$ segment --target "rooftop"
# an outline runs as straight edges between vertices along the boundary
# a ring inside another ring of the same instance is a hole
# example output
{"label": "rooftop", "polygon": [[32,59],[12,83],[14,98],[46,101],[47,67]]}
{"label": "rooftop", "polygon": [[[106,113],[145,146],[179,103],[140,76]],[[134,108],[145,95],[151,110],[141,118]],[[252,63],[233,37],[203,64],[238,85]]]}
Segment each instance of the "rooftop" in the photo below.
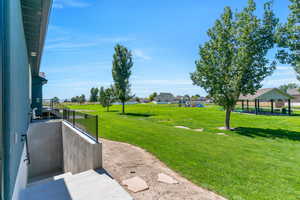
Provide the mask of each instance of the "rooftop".
{"label": "rooftop", "polygon": [[276,100],[280,99],[285,100],[293,98],[288,94],[276,88],[262,88],[264,89],[257,90],[257,91],[255,94],[241,95],[239,99],[240,100],[253,100],[257,99],[264,100],[272,100],[270,99]]}

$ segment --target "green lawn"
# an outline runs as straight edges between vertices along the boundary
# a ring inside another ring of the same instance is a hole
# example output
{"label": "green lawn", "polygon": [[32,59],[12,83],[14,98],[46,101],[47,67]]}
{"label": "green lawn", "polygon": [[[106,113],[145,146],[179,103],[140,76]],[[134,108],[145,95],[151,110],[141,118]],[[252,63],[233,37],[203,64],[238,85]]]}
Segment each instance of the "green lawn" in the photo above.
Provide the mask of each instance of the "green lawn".
{"label": "green lawn", "polygon": [[[240,200],[244,199],[255,200],[265,199],[272,200],[289,200],[300,199],[300,117],[276,116],[260,116],[236,113],[232,113],[232,127],[240,127],[235,131],[221,131],[216,128],[223,125],[224,113],[217,105],[204,108],[183,108],[167,105],[141,104],[143,105],[130,105],[126,106],[127,115],[120,115],[121,106],[112,106],[111,112],[107,112],[99,105],[75,105],[70,108],[91,110],[90,114],[98,114],[100,118],[99,124],[100,136],[108,139],[130,143],[142,147],[153,154],[171,168],[198,185],[209,189],[230,199]],[[193,128],[204,128],[204,132],[174,128],[177,124]],[[218,132],[224,132],[230,136],[217,135]]]}

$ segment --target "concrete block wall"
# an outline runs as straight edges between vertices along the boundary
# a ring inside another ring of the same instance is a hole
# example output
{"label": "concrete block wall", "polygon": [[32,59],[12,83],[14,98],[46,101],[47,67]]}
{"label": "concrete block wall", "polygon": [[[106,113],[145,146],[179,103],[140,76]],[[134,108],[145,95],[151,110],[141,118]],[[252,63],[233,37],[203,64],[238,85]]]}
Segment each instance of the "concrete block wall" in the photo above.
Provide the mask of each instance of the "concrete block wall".
{"label": "concrete block wall", "polygon": [[70,172],[74,174],[78,173],[92,169],[97,169],[102,168],[102,143],[97,143],[89,137],[84,134],[65,121],[62,121],[62,128],[63,150],[63,166],[64,172]]}
{"label": "concrete block wall", "polygon": [[34,177],[43,176],[48,174],[52,174],[58,172],[62,172],[63,166],[63,154],[62,131],[62,125],[61,120],[47,120],[31,123],[29,128],[28,135],[28,143],[31,162],[29,168],[29,179]]}
{"label": "concrete block wall", "polygon": [[102,144],[95,141],[66,122],[61,120],[44,120],[31,123],[28,132],[28,143],[31,162],[29,166],[28,173],[29,180],[38,179],[41,177],[51,176],[56,173],[63,173],[70,172],[74,174],[86,171],[92,169],[97,169],[102,168]]}

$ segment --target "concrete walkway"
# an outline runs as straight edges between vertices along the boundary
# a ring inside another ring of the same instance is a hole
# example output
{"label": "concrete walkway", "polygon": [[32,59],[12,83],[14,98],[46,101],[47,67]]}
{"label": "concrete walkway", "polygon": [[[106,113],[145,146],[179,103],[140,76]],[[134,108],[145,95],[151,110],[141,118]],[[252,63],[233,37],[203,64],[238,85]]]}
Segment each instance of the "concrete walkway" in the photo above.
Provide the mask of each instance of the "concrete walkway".
{"label": "concrete walkway", "polygon": [[91,170],[73,175],[69,173],[55,177],[51,180],[46,180],[38,182],[40,183],[31,184],[22,192],[21,196],[21,200],[101,200],[99,199],[108,200],[133,200],[131,196],[104,170]]}
{"label": "concrete walkway", "polygon": [[[104,168],[120,183],[125,180],[135,177],[139,177],[145,181],[149,187],[149,189],[136,193],[129,190],[128,191],[134,198],[136,200],[224,200],[226,199],[212,192],[195,185],[170,169],[151,154],[142,149],[129,144],[117,142],[101,139],[103,146],[103,154]],[[169,184],[159,181],[159,174],[162,173],[171,177],[179,183],[174,184]],[[127,190],[126,186],[123,187]]]}

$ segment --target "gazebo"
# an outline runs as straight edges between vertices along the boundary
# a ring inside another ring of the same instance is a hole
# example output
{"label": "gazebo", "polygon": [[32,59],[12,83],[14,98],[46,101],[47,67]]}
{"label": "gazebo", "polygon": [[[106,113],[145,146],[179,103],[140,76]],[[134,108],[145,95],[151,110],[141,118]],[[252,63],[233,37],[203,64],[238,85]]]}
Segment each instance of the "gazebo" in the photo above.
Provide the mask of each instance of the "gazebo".
{"label": "gazebo", "polygon": [[[292,96],[276,88],[264,88],[266,89],[261,89],[256,92],[256,93],[252,95],[250,94],[245,96],[241,95],[239,99],[239,104],[240,104],[242,108],[242,112],[245,112],[259,114],[265,114],[269,113],[274,114],[276,113],[285,114],[291,115],[292,112],[291,107],[291,102]],[[288,109],[284,108],[286,101],[288,104]],[[253,108],[253,103],[254,105],[254,110],[251,110],[250,107],[251,105]],[[270,110],[264,109],[267,107],[271,107],[271,109]],[[275,106],[274,108],[274,104],[275,102]]]}

